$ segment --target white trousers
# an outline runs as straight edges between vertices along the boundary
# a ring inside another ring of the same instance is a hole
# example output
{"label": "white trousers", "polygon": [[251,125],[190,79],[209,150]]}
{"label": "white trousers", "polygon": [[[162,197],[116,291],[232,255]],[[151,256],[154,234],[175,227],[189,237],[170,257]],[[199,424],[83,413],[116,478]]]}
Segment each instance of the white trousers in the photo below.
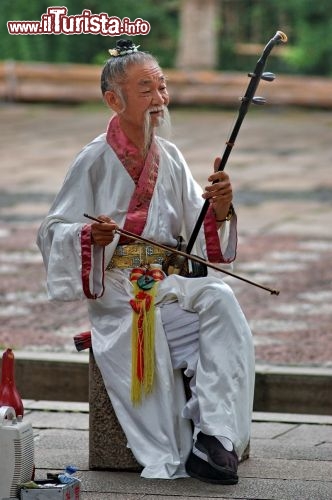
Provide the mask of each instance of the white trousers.
{"label": "white trousers", "polygon": [[[180,307],[178,302],[160,304],[162,322],[169,347],[173,369],[185,368],[185,374],[192,377],[190,385],[192,396],[184,408],[183,416],[193,421],[197,431],[201,430],[207,434],[224,436],[232,441],[237,452],[241,455],[245,443],[249,441],[254,389],[254,355],[252,337],[248,326],[233,294],[229,289],[229,299],[233,300],[230,308],[220,298],[220,291],[218,286],[211,284],[202,288],[191,305],[191,310],[186,310]],[[237,306],[234,311],[234,301]]]}
{"label": "white trousers", "polygon": [[196,369],[199,353],[199,317],[197,313],[181,309],[177,301],[172,303],[161,304],[161,318],[165,332],[170,352],[173,369],[187,369],[189,377],[195,374],[190,371]]}

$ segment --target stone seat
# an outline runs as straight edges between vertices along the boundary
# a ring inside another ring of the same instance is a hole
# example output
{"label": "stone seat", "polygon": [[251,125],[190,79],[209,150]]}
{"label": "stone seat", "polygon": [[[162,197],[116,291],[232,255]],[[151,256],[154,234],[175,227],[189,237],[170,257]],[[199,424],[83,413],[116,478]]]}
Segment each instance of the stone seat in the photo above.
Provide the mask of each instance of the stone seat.
{"label": "stone seat", "polygon": [[99,470],[103,469],[116,470],[137,471],[143,469],[136,460],[127,444],[126,437],[119,423],[108,395],[99,369],[95,361],[92,349],[90,347],[89,360],[89,468]]}
{"label": "stone seat", "polygon": [[91,332],[84,332],[74,337],[75,345],[78,351],[85,349],[89,349],[89,468],[92,470],[114,470],[137,471],[142,469],[128,447],[126,437],[119,423],[108,395],[99,369],[95,361],[91,341]]}

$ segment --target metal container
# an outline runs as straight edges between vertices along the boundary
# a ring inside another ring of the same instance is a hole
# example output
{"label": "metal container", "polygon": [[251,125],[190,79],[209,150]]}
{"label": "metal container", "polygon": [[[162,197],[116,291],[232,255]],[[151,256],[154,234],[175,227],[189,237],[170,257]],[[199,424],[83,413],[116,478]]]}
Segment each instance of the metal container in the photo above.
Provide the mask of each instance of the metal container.
{"label": "metal container", "polygon": [[72,483],[66,484],[58,484],[54,481],[49,480],[41,481],[35,481],[36,484],[42,485],[51,484],[55,486],[48,487],[31,489],[25,488],[21,488],[20,493],[20,499],[23,500],[80,500],[80,481],[75,479]]}

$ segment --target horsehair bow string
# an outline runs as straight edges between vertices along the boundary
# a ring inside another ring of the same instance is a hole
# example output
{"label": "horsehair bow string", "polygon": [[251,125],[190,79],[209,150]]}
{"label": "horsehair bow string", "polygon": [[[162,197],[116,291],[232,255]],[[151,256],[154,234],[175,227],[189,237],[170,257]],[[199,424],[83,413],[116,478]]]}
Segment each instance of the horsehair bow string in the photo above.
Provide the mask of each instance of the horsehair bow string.
{"label": "horsehair bow string", "polygon": [[[226,147],[217,171],[223,171],[225,167],[237,137],[239,131],[250,104],[252,102],[257,105],[264,105],[267,101],[261,97],[255,97],[255,93],[261,79],[270,82],[274,81],[275,75],[270,72],[263,72],[264,70],[267,59],[274,46],[279,43],[287,43],[287,35],[281,31],[277,31],[274,37],[268,42],[263,51],[261,56],[257,62],[253,73],[248,73],[248,75],[251,79],[244,96],[240,98],[241,102],[237,119],[230,136],[226,143]],[[190,254],[192,250],[200,229],[204,221],[204,219],[209,207],[209,200],[205,200],[196,224],[190,237],[186,249],[186,253]]]}
{"label": "horsehair bow string", "polygon": [[[188,254],[182,251],[156,242],[135,234],[123,229],[117,228],[114,232],[121,235],[124,235],[130,239],[140,241],[149,244],[178,255],[184,258],[189,259],[204,265],[213,269],[257,287],[267,291],[272,295],[279,295],[280,291],[276,289],[272,289],[263,285],[243,277],[221,268],[208,262],[201,258],[193,255]],[[87,218],[96,222],[102,223],[106,222],[101,219],[95,217],[84,213],[83,215]]]}

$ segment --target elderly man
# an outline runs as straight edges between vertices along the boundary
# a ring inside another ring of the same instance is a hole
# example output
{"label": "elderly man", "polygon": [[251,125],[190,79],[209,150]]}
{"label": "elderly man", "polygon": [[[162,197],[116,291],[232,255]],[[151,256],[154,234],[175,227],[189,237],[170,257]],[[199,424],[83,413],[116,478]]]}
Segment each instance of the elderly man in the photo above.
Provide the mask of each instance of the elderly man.
{"label": "elderly man", "polygon": [[[167,479],[190,476],[216,484],[235,484],[238,480],[237,465],[249,441],[254,385],[254,354],[251,334],[244,316],[230,288],[222,279],[221,274],[192,278],[175,274],[165,275],[160,265],[167,255],[159,248],[130,239],[116,230],[120,228],[173,248],[177,246],[179,236],[190,237],[205,198],[210,201],[209,209],[197,239],[194,253],[212,262],[228,265],[234,260],[236,251],[236,215],[232,207],[232,187],[227,173],[216,171],[209,176],[204,190],[195,182],[182,155],[173,144],[157,135],[156,130],[167,121],[168,95],[165,76],[154,57],[138,49],[131,41],[119,40],[102,72],[101,85],[105,102],[114,112],[106,132],[95,139],[78,154],[48,215],[39,230],[38,241],[47,271],[47,285],[50,299],[64,301],[86,299],[91,325],[93,351],[113,406],[134,455],[143,468],[142,477]],[[191,398],[185,401],[181,370],[191,378]],[[92,222],[83,217],[86,212],[102,222]]]}

